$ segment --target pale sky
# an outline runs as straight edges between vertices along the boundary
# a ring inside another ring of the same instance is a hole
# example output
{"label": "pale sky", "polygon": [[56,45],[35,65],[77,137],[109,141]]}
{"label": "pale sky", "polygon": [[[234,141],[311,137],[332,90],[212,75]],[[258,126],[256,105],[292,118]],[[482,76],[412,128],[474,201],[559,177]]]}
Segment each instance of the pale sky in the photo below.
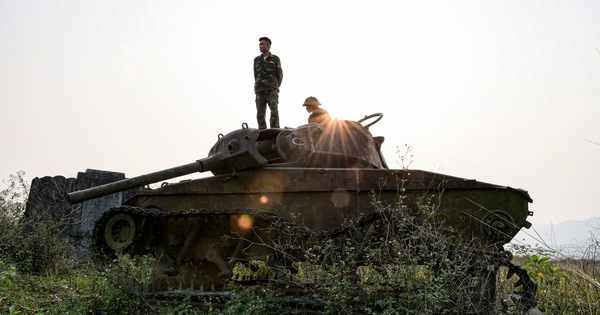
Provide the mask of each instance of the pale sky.
{"label": "pale sky", "polygon": [[600,216],[600,20],[600,1],[567,0],[435,1],[155,1],[86,1],[0,0],[0,180],[23,169],[27,178],[61,175],[71,177],[89,168],[124,172],[128,178],[205,158],[220,133],[228,133],[246,123],[256,128],[253,86],[252,59],[259,54],[258,37],[269,36],[273,42],[271,51],[282,59],[284,78],[280,94],[280,118],[282,126],[296,127],[306,123],[307,114],[301,105],[305,97],[315,95],[334,117],[355,120],[380,111],[385,117],[370,129],[375,136],[386,136],[383,151],[390,168],[399,168],[397,149],[409,145],[414,156],[410,167],[528,190],[534,201],[530,221],[541,224]]}

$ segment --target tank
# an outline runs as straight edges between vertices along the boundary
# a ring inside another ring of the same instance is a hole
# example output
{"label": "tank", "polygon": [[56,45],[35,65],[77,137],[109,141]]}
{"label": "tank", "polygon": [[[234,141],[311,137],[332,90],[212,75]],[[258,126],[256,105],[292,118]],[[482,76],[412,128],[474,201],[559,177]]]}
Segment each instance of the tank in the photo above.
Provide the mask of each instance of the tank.
{"label": "tank", "polygon": [[383,137],[373,136],[368,129],[384,116],[378,113],[356,120],[334,120],[325,124],[308,124],[293,128],[257,130],[243,124],[242,128],[219,136],[207,157],[188,164],[68,194],[72,204],[196,172],[212,172],[212,176],[166,184],[156,189],[142,189],[120,206],[109,209],[95,224],[94,243],[98,252],[108,256],[120,251],[135,254],[153,254],[158,261],[155,276],[163,286],[210,287],[223,284],[231,278],[235,264],[261,260],[276,270],[288,269],[294,271],[293,263],[302,259],[302,244],[330,239],[344,232],[349,221],[359,227],[370,226],[381,217],[382,209],[395,208],[400,202],[405,209],[416,209],[423,196],[428,195],[443,226],[469,240],[479,252],[493,257],[495,266],[505,266],[518,275],[530,294],[534,294],[535,286],[521,267],[513,265],[503,247],[523,228],[530,228],[528,204],[533,201],[525,190],[415,169],[389,169],[381,152]]}

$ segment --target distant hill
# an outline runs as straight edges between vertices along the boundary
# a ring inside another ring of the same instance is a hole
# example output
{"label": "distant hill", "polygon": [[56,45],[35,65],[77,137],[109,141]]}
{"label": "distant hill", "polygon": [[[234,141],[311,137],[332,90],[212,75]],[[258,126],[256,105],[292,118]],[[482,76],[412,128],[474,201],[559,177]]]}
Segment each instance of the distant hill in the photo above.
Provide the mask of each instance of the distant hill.
{"label": "distant hill", "polygon": [[571,256],[582,256],[583,252],[590,247],[592,240],[596,241],[600,240],[600,217],[593,217],[585,220],[572,220],[554,224],[535,224],[529,229],[522,229],[515,237],[511,243],[522,244],[526,244],[534,247],[538,246],[546,249],[546,245],[564,255]]}

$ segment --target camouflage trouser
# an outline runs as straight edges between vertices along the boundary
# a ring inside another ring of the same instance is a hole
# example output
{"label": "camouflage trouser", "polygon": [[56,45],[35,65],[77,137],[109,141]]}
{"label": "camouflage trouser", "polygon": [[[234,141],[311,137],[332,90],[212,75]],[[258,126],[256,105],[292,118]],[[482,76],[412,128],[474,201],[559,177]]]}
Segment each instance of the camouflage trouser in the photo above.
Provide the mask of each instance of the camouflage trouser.
{"label": "camouflage trouser", "polygon": [[273,89],[274,90],[262,91],[256,92],[256,98],[257,120],[259,129],[267,129],[265,118],[266,110],[267,103],[270,110],[270,128],[279,128],[278,103],[278,91]]}

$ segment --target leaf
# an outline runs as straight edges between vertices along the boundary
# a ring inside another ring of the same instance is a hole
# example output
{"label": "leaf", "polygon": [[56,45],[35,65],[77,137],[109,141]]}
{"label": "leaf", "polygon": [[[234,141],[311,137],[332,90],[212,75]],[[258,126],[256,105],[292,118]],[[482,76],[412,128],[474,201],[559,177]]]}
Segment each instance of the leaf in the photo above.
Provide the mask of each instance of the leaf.
{"label": "leaf", "polygon": [[539,277],[543,279],[544,278],[544,274],[540,271],[538,273]]}
{"label": "leaf", "polygon": [[11,305],[9,308],[9,314],[12,315],[18,315],[22,314],[22,311],[18,310],[17,311],[15,305]]}
{"label": "leaf", "polygon": [[545,264],[552,259],[549,259],[551,258],[545,257],[538,260],[539,265],[540,264]]}
{"label": "leaf", "polygon": [[534,263],[538,261],[539,257],[536,255],[532,255],[530,258],[531,262],[535,262]]}

